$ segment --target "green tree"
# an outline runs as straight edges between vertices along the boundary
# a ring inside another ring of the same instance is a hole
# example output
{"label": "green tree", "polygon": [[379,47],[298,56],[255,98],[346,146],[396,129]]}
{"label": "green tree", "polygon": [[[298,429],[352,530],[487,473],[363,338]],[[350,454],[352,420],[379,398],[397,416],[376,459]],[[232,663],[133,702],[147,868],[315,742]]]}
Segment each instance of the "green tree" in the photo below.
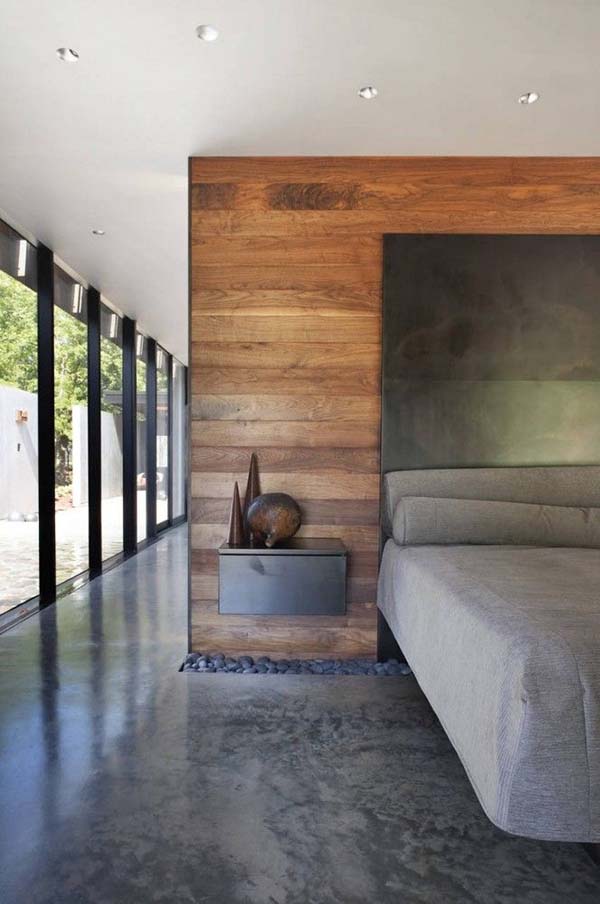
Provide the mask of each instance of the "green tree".
{"label": "green tree", "polygon": [[[73,435],[72,422],[73,405],[87,405],[87,329],[85,324],[56,305],[54,312],[55,400],[56,477],[58,487],[70,487],[72,478],[71,460]],[[0,384],[10,385],[30,392],[37,392],[37,298],[36,293],[0,270]],[[103,398],[112,391],[120,394],[122,386],[122,351],[115,343],[103,338],[101,348],[101,381]],[[119,403],[103,400],[103,410],[116,412],[120,410]]]}
{"label": "green tree", "polygon": [[35,292],[0,270],[0,384],[9,385],[30,392],[37,392],[37,298]]}

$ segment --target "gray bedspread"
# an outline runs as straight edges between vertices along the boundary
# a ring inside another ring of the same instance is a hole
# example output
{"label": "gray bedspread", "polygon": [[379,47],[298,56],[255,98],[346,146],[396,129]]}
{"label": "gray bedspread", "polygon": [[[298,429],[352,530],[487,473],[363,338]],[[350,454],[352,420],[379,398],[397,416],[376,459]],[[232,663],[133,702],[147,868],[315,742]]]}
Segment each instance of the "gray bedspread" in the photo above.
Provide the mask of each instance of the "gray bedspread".
{"label": "gray bedspread", "polygon": [[496,825],[507,831],[540,839],[600,842],[600,549],[477,546],[439,546],[399,547],[390,539],[385,546],[379,581],[378,602],[420,684],[460,756],[485,812]]}

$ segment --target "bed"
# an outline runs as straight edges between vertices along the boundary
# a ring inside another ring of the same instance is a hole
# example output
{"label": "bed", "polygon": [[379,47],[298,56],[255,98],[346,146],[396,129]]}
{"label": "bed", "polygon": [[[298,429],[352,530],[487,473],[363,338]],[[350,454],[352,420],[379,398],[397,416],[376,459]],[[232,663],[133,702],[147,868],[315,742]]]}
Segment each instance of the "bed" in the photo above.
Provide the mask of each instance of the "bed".
{"label": "bed", "polygon": [[599,843],[600,831],[600,467],[570,467],[475,469],[393,472],[384,477],[384,527],[386,536],[378,587],[378,605],[423,690],[460,757],[485,813],[502,830],[534,838]]}

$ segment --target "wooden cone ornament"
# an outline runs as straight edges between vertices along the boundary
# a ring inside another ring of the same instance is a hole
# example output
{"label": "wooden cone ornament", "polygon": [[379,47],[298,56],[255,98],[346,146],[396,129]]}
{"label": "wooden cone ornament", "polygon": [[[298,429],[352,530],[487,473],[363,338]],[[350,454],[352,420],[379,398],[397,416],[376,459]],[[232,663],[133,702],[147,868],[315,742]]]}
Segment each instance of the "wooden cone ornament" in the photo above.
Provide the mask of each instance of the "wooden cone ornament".
{"label": "wooden cone ornament", "polygon": [[229,526],[228,546],[233,548],[245,546],[245,539],[244,522],[242,512],[239,490],[237,480],[234,487]]}
{"label": "wooden cone ornament", "polygon": [[252,532],[248,529],[247,520],[247,513],[250,506],[256,497],[260,495],[260,489],[258,469],[258,463],[256,454],[252,453],[251,457],[247,484],[244,502],[243,517],[243,522],[250,546],[254,545],[255,538],[253,537]]}

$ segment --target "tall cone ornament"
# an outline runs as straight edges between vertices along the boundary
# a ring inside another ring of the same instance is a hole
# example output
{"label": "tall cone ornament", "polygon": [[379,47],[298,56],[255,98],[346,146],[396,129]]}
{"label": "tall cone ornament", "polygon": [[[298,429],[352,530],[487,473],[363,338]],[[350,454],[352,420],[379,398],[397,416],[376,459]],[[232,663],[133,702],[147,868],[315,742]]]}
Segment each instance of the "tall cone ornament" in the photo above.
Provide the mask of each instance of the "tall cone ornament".
{"label": "tall cone ornament", "polygon": [[248,527],[247,520],[247,513],[250,506],[256,497],[260,495],[260,489],[258,469],[258,463],[256,454],[252,453],[251,457],[248,477],[244,502],[243,517],[243,521],[244,527],[250,546],[255,546],[255,539]]}
{"label": "tall cone ornament", "polygon": [[228,546],[233,548],[238,547],[243,547],[245,544],[245,536],[244,525],[238,484],[236,480],[234,487],[229,525]]}

